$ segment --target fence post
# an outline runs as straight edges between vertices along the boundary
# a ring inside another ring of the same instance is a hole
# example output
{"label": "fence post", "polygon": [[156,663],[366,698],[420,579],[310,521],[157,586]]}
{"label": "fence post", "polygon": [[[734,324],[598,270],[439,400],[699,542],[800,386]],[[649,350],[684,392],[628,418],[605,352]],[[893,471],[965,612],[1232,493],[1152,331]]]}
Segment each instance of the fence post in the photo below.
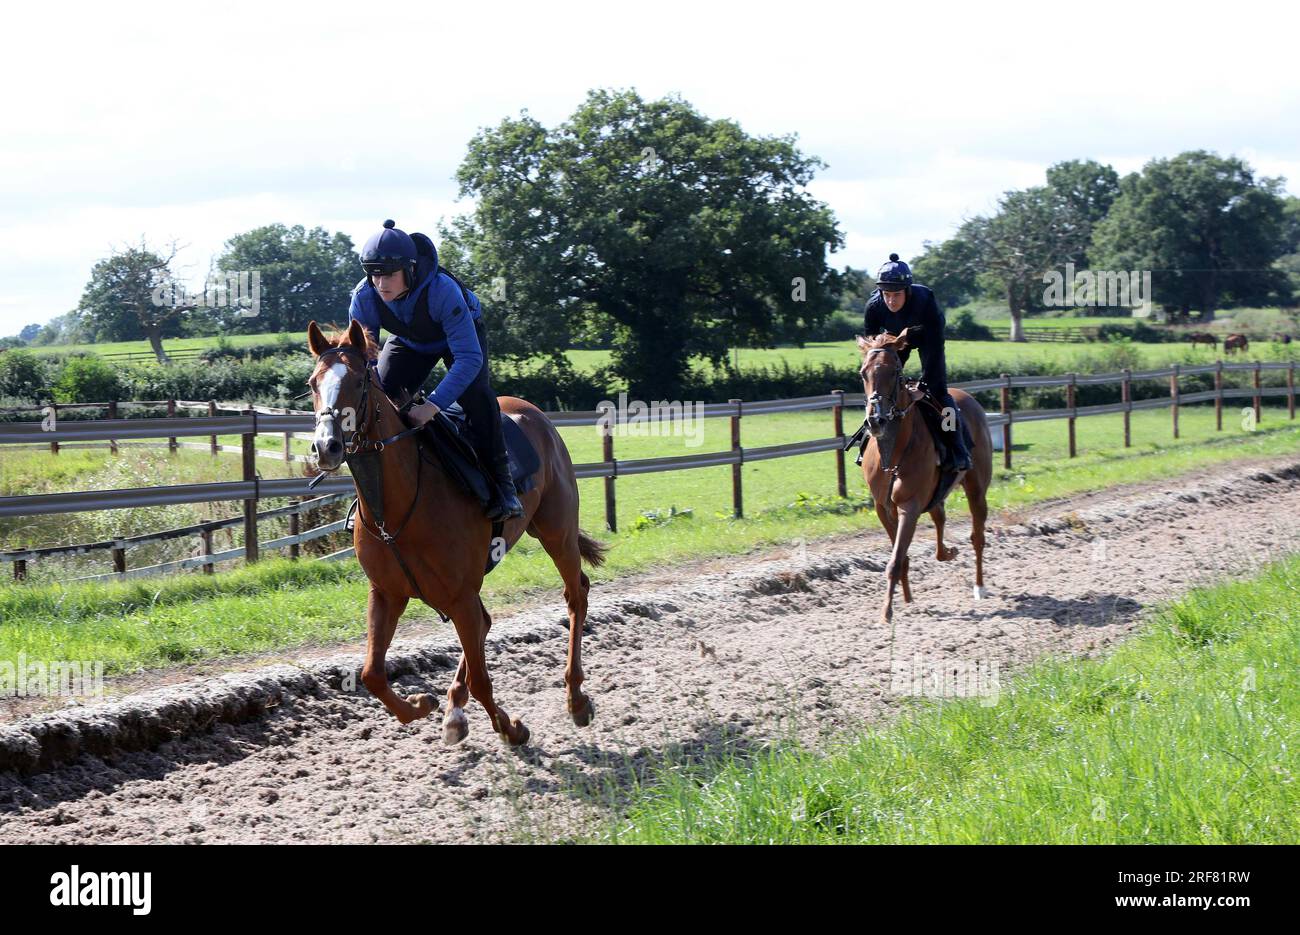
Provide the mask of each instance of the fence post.
{"label": "fence post", "polygon": [[1172,411],[1172,421],[1173,439],[1179,439],[1179,382],[1180,366],[1176,362],[1172,367],[1173,372],[1170,377],[1170,395],[1172,403],[1171,407]]}
{"label": "fence post", "polygon": [[[255,497],[243,501],[244,516],[245,560],[246,564],[256,562],[259,557],[258,551],[257,498]],[[253,432],[242,434],[242,456],[243,480],[256,482],[257,478],[255,458],[256,421],[256,410],[249,408],[242,413],[251,417]]]}
{"label": "fence post", "polygon": [[1287,374],[1288,400],[1288,408],[1289,418],[1295,420],[1295,374],[1296,362],[1291,360]]}
{"label": "fence post", "polygon": [[602,458],[605,463],[609,464],[611,473],[604,478],[605,513],[607,529],[611,532],[617,532],[615,481],[617,473],[617,467],[614,458],[613,433],[611,420],[607,419],[602,428]]}
{"label": "fence post", "polygon": [[1000,412],[1008,417],[1002,428],[1003,447],[1004,457],[1004,467],[1009,470],[1012,466],[1011,443],[1011,425],[1012,415],[1010,404],[1011,376],[1007,373],[1002,373],[1003,386],[1001,388],[1001,403]]}
{"label": "fence post", "polygon": [[1215,380],[1215,389],[1216,395],[1215,399],[1216,431],[1222,431],[1223,387],[1223,362],[1221,358],[1216,361]]}
{"label": "fence post", "polygon": [[1124,367],[1121,388],[1123,408],[1124,448],[1131,448],[1131,410],[1132,406],[1131,389],[1131,369]]}
{"label": "fence post", "polygon": [[[49,407],[53,424],[57,431],[57,404],[51,400]],[[58,454],[60,449],[59,441],[51,440],[50,445],[50,450],[52,454]]]}
{"label": "fence post", "polygon": [[[742,464],[738,461],[732,465],[733,511],[735,518],[743,518],[743,497]],[[731,431],[731,451],[741,453],[740,424],[742,400],[733,398],[729,399],[729,403],[736,408],[730,419]]]}
{"label": "fence post", "polygon": [[[289,530],[290,536],[297,536],[300,532],[300,513],[294,512],[289,515]],[[299,544],[295,542],[289,546],[289,555],[292,560],[299,559]],[[302,501],[296,497],[292,502],[295,506]]]}
{"label": "fence post", "polygon": [[126,571],[126,550],[121,540],[117,540],[111,550],[112,557],[114,568],[114,572],[124,576]]}
{"label": "fence post", "polygon": [[841,445],[833,452],[835,456],[838,497],[847,498],[846,476],[844,452],[842,448],[843,440],[843,403],[844,391],[838,389],[831,391],[836,400],[832,408],[833,414],[833,430],[835,438],[840,439]]}
{"label": "fence post", "polygon": [[[199,533],[202,549],[202,554],[205,556],[211,555],[213,550],[212,545],[212,530],[209,528],[202,528]],[[209,562],[202,566],[204,573],[210,575],[214,573],[214,565]]]}
{"label": "fence post", "polygon": [[283,448],[283,454],[286,464],[292,464],[291,439],[291,433],[287,432],[284,433]]}
{"label": "fence post", "polygon": [[[175,418],[176,414],[176,400],[170,397],[167,402],[167,414],[168,418]],[[177,449],[177,438],[174,436],[168,438],[169,453],[175,453]]]}
{"label": "fence post", "polygon": [[19,559],[13,562],[13,574],[15,581],[23,581],[26,577],[26,560]]}
{"label": "fence post", "polygon": [[[107,403],[107,418],[115,421],[118,417],[118,412],[117,401],[114,400]],[[118,454],[117,439],[110,439],[110,452],[113,456]]]}
{"label": "fence post", "polygon": [[[211,455],[215,456],[219,453],[218,436],[214,434],[210,436]],[[217,408],[215,400],[210,400],[208,404],[208,413],[210,417],[215,417]]]}
{"label": "fence post", "polygon": [[1077,374],[1070,372],[1067,387],[1067,406],[1070,411],[1068,418],[1069,454],[1070,459],[1076,457],[1076,418],[1075,414],[1076,404],[1076,386]]}
{"label": "fence post", "polygon": [[1254,363],[1253,378],[1253,385],[1255,390],[1255,394],[1253,400],[1255,420],[1257,426],[1262,420],[1262,413],[1260,389],[1261,387],[1261,368],[1260,361],[1256,360]]}

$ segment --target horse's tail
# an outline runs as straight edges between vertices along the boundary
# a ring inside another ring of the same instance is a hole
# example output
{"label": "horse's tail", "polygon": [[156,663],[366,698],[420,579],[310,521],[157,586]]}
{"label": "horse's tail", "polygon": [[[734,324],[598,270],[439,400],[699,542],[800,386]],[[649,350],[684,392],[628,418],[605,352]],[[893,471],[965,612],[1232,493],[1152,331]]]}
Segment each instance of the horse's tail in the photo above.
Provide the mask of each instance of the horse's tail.
{"label": "horse's tail", "polygon": [[608,549],[607,545],[591,537],[579,529],[578,536],[578,545],[581,558],[593,567],[601,566],[605,560],[605,554]]}

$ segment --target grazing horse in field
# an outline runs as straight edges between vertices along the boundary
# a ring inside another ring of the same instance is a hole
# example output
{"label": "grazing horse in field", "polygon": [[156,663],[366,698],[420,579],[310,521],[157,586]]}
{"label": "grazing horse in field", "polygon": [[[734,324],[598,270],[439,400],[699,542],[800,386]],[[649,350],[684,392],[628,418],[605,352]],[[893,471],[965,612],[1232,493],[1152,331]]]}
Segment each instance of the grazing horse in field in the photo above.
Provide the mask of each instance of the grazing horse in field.
{"label": "grazing horse in field", "polygon": [[[867,401],[867,428],[875,444],[868,446],[862,469],[874,500],[877,514],[893,545],[887,569],[888,593],[881,615],[882,624],[891,621],[894,587],[901,582],[904,602],[911,602],[907,554],[919,517],[928,508],[936,529],[936,558],[940,561],[953,560],[958,550],[943,543],[945,512],[943,502],[931,503],[941,479],[940,460],[933,437],[917,407],[933,403],[915,396],[904,383],[900,353],[908,347],[908,328],[897,337],[882,333],[871,340],[857,338],[864,357],[860,371]],[[983,599],[983,556],[987,511],[986,494],[992,476],[992,443],[984,411],[977,401],[959,388],[949,390],[970,430],[972,466],[961,479],[972,516],[971,540],[975,557],[974,599]]]}
{"label": "grazing horse in field", "polygon": [[1274,341],[1284,344],[1288,344],[1292,343],[1292,337],[1290,334],[1278,333],[1274,335]]}
{"label": "grazing horse in field", "polygon": [[541,458],[531,489],[520,496],[526,514],[504,524],[504,543],[491,543],[491,525],[477,499],[468,494],[426,449],[425,430],[408,427],[381,385],[374,366],[379,350],[359,322],[327,338],[313,320],[308,329],[308,345],[317,362],[309,380],[317,420],[312,448],[323,471],[336,470],[347,460],[357,485],[360,507],[353,538],[357,557],[371,582],[367,611],[368,645],[361,681],[404,724],[431,714],[437,704],[428,693],[399,697],[388,683],[384,660],[400,616],[414,596],[452,619],[463,653],[448,692],[449,707],[443,722],[445,742],[458,743],[469,733],[464,709],[470,694],[486,709],[494,730],[511,745],[526,743],[530,732],[518,718],[512,720],[495,700],[487,667],[485,640],[492,621],[480,597],[489,548],[506,550],[526,532],[540,541],[562,576],[570,626],[565,677],[568,710],[577,726],[587,726],[595,713],[591,700],[582,690],[581,642],[590,583],[580,564],[601,565],[606,547],[578,529],[578,490],[570,455],[554,427],[540,410],[520,398],[500,397],[500,410],[516,422]]}
{"label": "grazing horse in field", "polygon": [[1218,341],[1215,335],[1203,332],[1193,332],[1186,335],[1193,348],[1199,344],[1204,343],[1208,344],[1217,349]]}
{"label": "grazing horse in field", "polygon": [[1224,341],[1223,349],[1225,354],[1230,353],[1236,350],[1247,351],[1249,344],[1247,337],[1243,334],[1229,334]]}

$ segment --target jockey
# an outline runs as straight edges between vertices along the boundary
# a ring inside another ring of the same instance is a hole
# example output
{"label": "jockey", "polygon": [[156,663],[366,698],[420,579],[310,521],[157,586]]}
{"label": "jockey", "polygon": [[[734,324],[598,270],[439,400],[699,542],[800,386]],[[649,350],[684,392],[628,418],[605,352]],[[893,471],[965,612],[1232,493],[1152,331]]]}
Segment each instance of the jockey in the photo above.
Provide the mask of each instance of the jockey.
{"label": "jockey", "polygon": [[[383,228],[365,243],[360,260],[367,275],[352,292],[349,319],[358,321],[377,343],[380,326],[390,332],[378,360],[378,375],[386,393],[393,399],[413,395],[406,407],[413,422],[423,426],[440,411],[458,400],[469,418],[470,432],[482,463],[495,481],[496,495],[487,510],[492,520],[520,517],[524,512],[511,479],[497,396],[491,387],[485,332],[479,298],[438,265],[436,250],[427,236],[417,233],[412,236],[396,228],[394,220],[385,220]],[[417,404],[413,394],[422,387],[435,364],[442,360],[448,368],[430,396]]]}
{"label": "jockey", "polygon": [[[869,338],[885,332],[895,336],[910,326],[920,340],[912,342],[918,349],[922,366],[922,381],[936,400],[944,407],[951,407],[956,419],[943,420],[945,425],[952,423],[953,429],[945,432],[945,437],[953,456],[955,471],[969,470],[972,462],[961,431],[957,407],[947,389],[944,340],[946,321],[938,306],[933,291],[926,286],[914,283],[910,268],[895,254],[890,254],[889,261],[880,268],[876,278],[877,287],[868,300],[865,311],[864,334]],[[910,351],[904,350],[899,356],[905,364]]]}

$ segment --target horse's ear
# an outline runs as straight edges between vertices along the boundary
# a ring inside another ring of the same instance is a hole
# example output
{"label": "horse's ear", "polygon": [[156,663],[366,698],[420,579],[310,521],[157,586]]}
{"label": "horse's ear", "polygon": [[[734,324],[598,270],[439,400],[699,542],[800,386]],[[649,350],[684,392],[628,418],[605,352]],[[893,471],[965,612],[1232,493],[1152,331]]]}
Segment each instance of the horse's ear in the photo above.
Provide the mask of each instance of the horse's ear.
{"label": "horse's ear", "polygon": [[311,352],[315,357],[319,357],[322,352],[331,346],[329,342],[325,337],[314,319],[308,325],[308,345]]}
{"label": "horse's ear", "polygon": [[365,353],[367,348],[366,336],[362,325],[354,318],[350,324],[346,336],[348,344]]}
{"label": "horse's ear", "polygon": [[869,341],[862,335],[858,335],[856,338],[857,345],[860,350],[865,352],[871,345]]}
{"label": "horse's ear", "polygon": [[901,352],[908,349],[912,346],[910,343],[910,334],[911,328],[905,328],[896,338],[894,342],[894,348],[896,352]]}

